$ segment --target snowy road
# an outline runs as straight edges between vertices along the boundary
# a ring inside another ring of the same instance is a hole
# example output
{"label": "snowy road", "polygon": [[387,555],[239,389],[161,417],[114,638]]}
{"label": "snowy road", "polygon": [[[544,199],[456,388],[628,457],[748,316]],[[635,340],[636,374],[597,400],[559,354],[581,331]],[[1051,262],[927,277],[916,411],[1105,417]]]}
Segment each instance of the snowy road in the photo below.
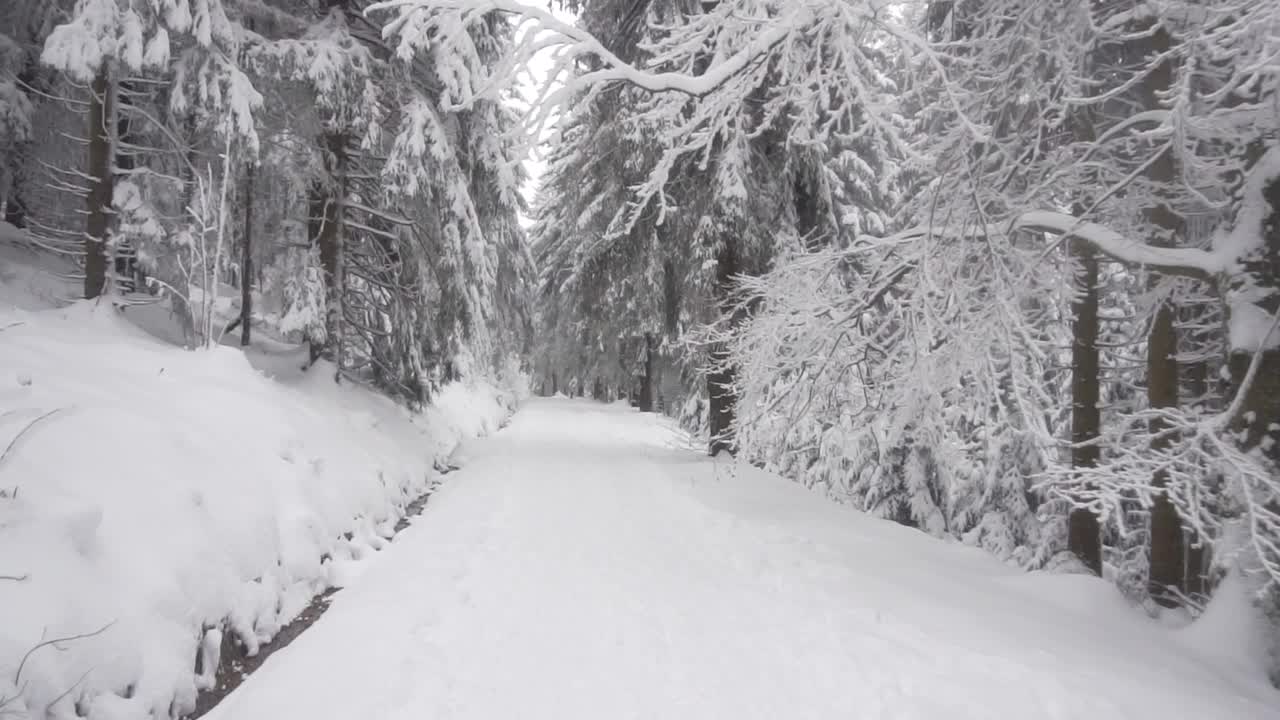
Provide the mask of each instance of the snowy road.
{"label": "snowy road", "polygon": [[899,718],[904,719],[1049,718],[1276,718],[1278,695],[1225,660],[1203,654],[1199,637],[1159,627],[1129,609],[1099,580],[1019,574],[980,553],[865,517],[761,472],[731,469],[676,445],[681,439],[660,422],[626,408],[563,400],[533,401],[504,432],[470,447],[468,463],[434,496],[425,513],[346,590],[317,624],[276,656],[208,716],[220,720],[359,720],[710,718]]}

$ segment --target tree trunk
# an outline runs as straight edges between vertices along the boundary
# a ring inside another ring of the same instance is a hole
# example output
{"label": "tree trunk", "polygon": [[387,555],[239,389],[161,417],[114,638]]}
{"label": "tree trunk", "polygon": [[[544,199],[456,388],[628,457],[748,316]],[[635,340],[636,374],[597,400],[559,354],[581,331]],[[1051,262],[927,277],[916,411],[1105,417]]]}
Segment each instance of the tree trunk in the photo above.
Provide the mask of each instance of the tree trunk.
{"label": "tree trunk", "polygon": [[[1243,448],[1258,451],[1271,465],[1274,470],[1280,467],[1280,348],[1262,352],[1258,370],[1253,381],[1246,390],[1234,428],[1243,435]],[[1230,360],[1231,377],[1238,383],[1243,380],[1254,357],[1254,352],[1233,351]]]}
{"label": "tree trunk", "polygon": [[[9,166],[10,182],[4,206],[4,221],[18,228],[25,228],[27,224],[27,214],[28,210],[25,197],[27,178],[25,159],[32,142],[28,141],[19,146],[9,159],[4,160]],[[34,102],[33,89],[37,79],[37,66],[35,54],[29,53],[27,59],[17,77],[20,91]]]}
{"label": "tree trunk", "polygon": [[668,338],[673,340],[677,338],[679,327],[679,280],[674,262],[669,259],[663,262],[663,295],[664,329]]}
{"label": "tree trunk", "polygon": [[[1220,404],[1210,402],[1212,370],[1210,360],[1205,351],[1211,344],[1210,332],[1202,330],[1193,330],[1181,337],[1186,352],[1193,355],[1179,366],[1179,373],[1186,395],[1185,402],[1201,406],[1204,411],[1220,410]],[[1210,557],[1207,542],[1193,530],[1185,528],[1183,541],[1184,549],[1184,573],[1186,592],[1193,597],[1206,597],[1209,591],[1207,575]],[[1181,309],[1183,321],[1194,324],[1200,322],[1207,310],[1203,305],[1184,306]]]}
{"label": "tree trunk", "polygon": [[114,127],[114,111],[113,90],[108,67],[105,62],[92,81],[88,123],[88,173],[90,185],[87,197],[87,212],[85,246],[85,270],[83,292],[86,299],[96,299],[106,291],[108,258],[107,244],[114,184],[112,173],[112,135]]}
{"label": "tree trunk", "polygon": [[[1072,384],[1072,465],[1076,470],[1096,466],[1100,454],[1099,447],[1091,443],[1097,439],[1100,429],[1100,393],[1098,336],[1098,259],[1092,248],[1081,239],[1072,239],[1070,245],[1073,256],[1079,264],[1078,287],[1073,301]],[[1094,574],[1101,575],[1102,564],[1100,525],[1095,511],[1078,507],[1072,509],[1068,519],[1068,547]]]}
{"label": "tree trunk", "polygon": [[[1178,512],[1166,494],[1161,492],[1154,496],[1150,514],[1149,594],[1156,602],[1167,607],[1176,607],[1179,603],[1179,593],[1186,592],[1184,536]],[[1148,373],[1148,402],[1151,407],[1173,408],[1178,404],[1178,370],[1176,360],[1176,334],[1173,322],[1173,308],[1166,302],[1162,302],[1156,313],[1148,343],[1147,363]],[[1162,471],[1153,478],[1153,485],[1161,488],[1167,485],[1168,475]],[[1154,434],[1163,431],[1166,426],[1162,421],[1152,421],[1148,430]],[[1153,448],[1158,450],[1170,446],[1172,438],[1153,441]]]}
{"label": "tree trunk", "polygon": [[[1156,492],[1150,512],[1150,545],[1148,591],[1156,602],[1169,608],[1179,605],[1178,595],[1186,591],[1183,530],[1177,510],[1165,492]],[[1175,408],[1178,404],[1177,336],[1174,326],[1174,308],[1163,300],[1156,310],[1148,342],[1147,363],[1147,389],[1148,405],[1153,408]],[[1145,214],[1154,231],[1152,245],[1172,247],[1184,233],[1182,220],[1167,203],[1156,199]],[[1172,63],[1167,60],[1158,64],[1144,80],[1141,87],[1144,107],[1154,109],[1161,107],[1161,95],[1172,87]],[[1157,192],[1174,182],[1176,170],[1172,153],[1165,151],[1148,167],[1147,174]],[[1157,28],[1146,41],[1148,54],[1168,52],[1171,38],[1163,28]],[[1152,480],[1155,488],[1164,488],[1168,482],[1167,472],[1158,472]],[[1154,435],[1166,429],[1166,424],[1158,420],[1149,423],[1149,431]],[[1172,445],[1172,437],[1153,442],[1153,449],[1159,450]]]}
{"label": "tree trunk", "polygon": [[245,187],[245,206],[242,253],[240,277],[241,281],[241,309],[240,313],[241,335],[241,347],[248,347],[251,342],[252,288],[253,267],[252,258],[252,236],[255,181],[255,166],[251,163],[246,166]]}
{"label": "tree trunk", "polygon": [[[126,181],[137,166],[137,156],[130,146],[136,142],[132,129],[133,125],[128,110],[132,102],[131,95],[134,86],[127,81],[122,81],[115,85],[114,99],[116,120],[112,160],[115,183]],[[111,267],[111,278],[115,287],[126,292],[134,292],[137,288],[136,280],[137,272],[137,248],[125,237],[119,237],[112,248]]]}
{"label": "tree trunk", "polygon": [[18,228],[26,228],[27,208],[23,197],[24,187],[24,180],[18,160],[16,158],[12,161],[14,166],[11,170],[10,182],[7,194],[4,198],[4,212],[3,221],[8,223]]}
{"label": "tree trunk", "polygon": [[641,412],[653,412],[654,408],[653,376],[654,366],[653,358],[654,350],[654,341],[652,333],[645,333],[645,347],[644,370],[639,391],[638,406]]}
{"label": "tree trunk", "polygon": [[[329,195],[322,181],[312,179],[308,193],[308,239],[312,247],[318,247],[327,223],[327,211]],[[309,358],[310,364],[314,364],[323,354],[325,343],[313,335],[312,331],[308,329],[306,338],[309,346]]]}
{"label": "tree trunk", "polygon": [[318,204],[313,200],[313,212],[319,204],[321,210],[317,241],[319,248],[319,259],[325,282],[326,307],[325,322],[325,341],[319,348],[313,343],[311,351],[313,362],[322,357],[334,363],[341,371],[341,338],[344,315],[343,304],[345,286],[343,260],[343,206],[346,189],[346,135],[340,133],[325,136],[327,178],[321,190],[321,199]]}
{"label": "tree trunk", "polygon": [[[709,454],[714,456],[725,450],[733,455],[737,450],[732,430],[735,418],[736,400],[733,387],[736,375],[727,345],[718,342],[713,344],[709,352],[707,375],[707,387],[709,406],[708,428],[710,436]],[[731,325],[737,325],[743,318],[736,317],[730,296],[733,280],[741,271],[736,238],[726,235],[716,255],[715,289],[723,316],[727,318]]]}
{"label": "tree trunk", "polygon": [[736,454],[736,448],[732,434],[735,409],[732,387],[735,380],[735,375],[727,347],[721,343],[716,343],[711,349],[709,355],[710,366],[707,373],[707,381],[709,405],[709,431],[710,437],[709,454],[714,456],[723,451]]}
{"label": "tree trunk", "polygon": [[[1229,362],[1230,375],[1238,390],[1256,356],[1259,363],[1254,378],[1244,392],[1234,426],[1245,449],[1258,451],[1273,473],[1280,471],[1280,328],[1274,328],[1274,320],[1270,337],[1258,339],[1268,343],[1259,354],[1254,347],[1232,347]],[[1269,179],[1263,190],[1263,199],[1270,210],[1259,231],[1263,239],[1263,246],[1259,253],[1245,262],[1245,269],[1256,291],[1266,295],[1257,305],[1274,318],[1280,313],[1280,174]]]}

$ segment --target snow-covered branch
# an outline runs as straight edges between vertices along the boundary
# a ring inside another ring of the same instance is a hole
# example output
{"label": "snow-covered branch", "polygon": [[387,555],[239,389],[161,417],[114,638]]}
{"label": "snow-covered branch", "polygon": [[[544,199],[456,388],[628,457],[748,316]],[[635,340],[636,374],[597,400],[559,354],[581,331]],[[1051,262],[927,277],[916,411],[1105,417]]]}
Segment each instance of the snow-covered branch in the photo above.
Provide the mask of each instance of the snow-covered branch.
{"label": "snow-covered branch", "polygon": [[863,236],[859,240],[875,244],[895,244],[912,242],[931,237],[955,239],[975,239],[1021,231],[1046,233],[1064,238],[1073,237],[1085,240],[1099,252],[1119,262],[1145,266],[1169,274],[1208,279],[1233,271],[1237,264],[1217,253],[1196,248],[1169,248],[1155,246],[1130,239],[1103,225],[1082,220],[1068,213],[1048,210],[1036,210],[1020,214],[1011,223],[1000,225],[950,227],[946,226],[922,225],[882,238]]}

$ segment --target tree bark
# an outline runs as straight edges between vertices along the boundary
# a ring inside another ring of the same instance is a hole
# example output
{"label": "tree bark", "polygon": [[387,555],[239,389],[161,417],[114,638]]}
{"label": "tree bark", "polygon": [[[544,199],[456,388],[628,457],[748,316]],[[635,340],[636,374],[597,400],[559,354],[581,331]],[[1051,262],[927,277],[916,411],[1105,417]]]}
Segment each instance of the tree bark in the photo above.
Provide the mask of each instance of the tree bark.
{"label": "tree bark", "polygon": [[663,262],[663,295],[664,329],[668,338],[676,339],[679,331],[679,318],[680,306],[679,279],[677,275],[675,263],[669,259]]}
{"label": "tree bark", "polygon": [[[1078,285],[1073,302],[1072,383],[1072,466],[1076,469],[1095,467],[1101,454],[1095,443],[1100,431],[1100,391],[1098,337],[1098,283],[1099,267],[1097,255],[1089,244],[1073,237],[1069,246],[1079,266]],[[1100,525],[1096,513],[1090,509],[1078,507],[1072,509],[1068,519],[1068,547],[1094,574],[1101,575],[1102,566]]]}
{"label": "tree bark", "polygon": [[638,399],[638,406],[641,412],[654,412],[654,384],[653,380],[654,366],[653,358],[654,348],[654,341],[652,333],[645,333],[645,342],[644,373],[641,380]]}
{"label": "tree bark", "polygon": [[[329,196],[322,181],[313,178],[310,185],[307,202],[308,210],[308,239],[312,247],[318,247],[327,222],[327,207]],[[312,331],[308,329],[306,338],[309,346],[309,360],[312,365],[322,356],[324,348],[324,342],[313,335]]]}
{"label": "tree bark", "polygon": [[252,238],[255,184],[255,166],[250,162],[246,167],[245,186],[245,208],[240,278],[241,282],[241,307],[240,312],[241,334],[241,347],[248,347],[251,342],[252,288],[253,269],[252,254]]}
{"label": "tree bark", "polygon": [[107,291],[107,246],[114,182],[112,172],[114,104],[112,83],[108,66],[104,63],[92,81],[88,123],[89,146],[87,175],[91,178],[87,201],[87,215],[85,235],[85,269],[83,291],[85,299],[95,299]]}
{"label": "tree bark", "polygon": [[344,133],[325,135],[324,143],[327,178],[320,188],[312,188],[320,197],[312,202],[313,213],[319,208],[317,244],[319,248],[319,259],[325,282],[326,309],[325,320],[325,342],[318,347],[313,342],[311,350],[312,361],[322,358],[332,361],[340,369],[342,324],[344,319],[343,298],[345,284],[343,260],[343,206],[346,189],[346,155],[347,139]]}
{"label": "tree bark", "polygon": [[707,373],[707,379],[709,406],[709,431],[710,437],[709,454],[714,456],[723,451],[733,454],[737,449],[731,432],[735,416],[735,407],[732,386],[736,378],[727,347],[721,343],[716,343],[709,352],[710,367]]}
{"label": "tree bark", "polygon": [[[1154,495],[1150,515],[1149,593],[1154,601],[1167,607],[1176,607],[1179,603],[1179,593],[1186,592],[1185,555],[1184,536],[1178,511],[1163,491]],[[1154,408],[1172,408],[1178,405],[1178,371],[1176,359],[1176,334],[1173,322],[1173,308],[1166,302],[1162,302],[1156,312],[1148,342],[1147,366],[1148,370],[1148,404]],[[1152,480],[1157,488],[1164,488],[1168,482],[1167,473],[1160,471]],[[1154,434],[1162,432],[1167,426],[1159,420],[1149,423],[1149,431]],[[1168,447],[1173,438],[1165,438],[1152,443],[1153,449],[1158,450]]]}
{"label": "tree bark", "polygon": [[[137,166],[137,155],[128,147],[136,142],[132,132],[133,126],[128,110],[132,101],[129,93],[134,89],[129,81],[121,81],[115,85],[115,132],[112,158],[113,172],[116,177],[115,183],[125,181]],[[111,263],[112,281],[118,289],[132,293],[137,287],[137,248],[125,237],[119,237],[112,250]]]}
{"label": "tree bark", "polygon": [[[1234,400],[1238,405],[1232,428],[1243,449],[1259,459],[1273,476],[1280,475],[1280,328],[1274,327],[1274,318],[1280,315],[1280,173],[1269,178],[1263,188],[1263,199],[1270,210],[1257,230],[1262,237],[1262,248],[1244,263],[1245,273],[1252,285],[1251,291],[1263,295],[1255,307],[1270,314],[1273,319],[1269,336],[1255,339],[1264,344],[1254,347],[1232,343],[1228,367],[1237,396]],[[1250,382],[1243,386],[1255,361],[1257,365]],[[1280,556],[1273,556],[1268,559],[1272,562],[1280,561]]]}
{"label": "tree bark", "polygon": [[[738,451],[733,434],[736,406],[736,399],[733,387],[736,379],[736,373],[726,344],[718,342],[712,345],[709,352],[707,375],[707,388],[709,405],[708,424],[710,438],[709,454],[714,456],[723,451],[733,454]],[[722,314],[733,326],[742,320],[735,315],[730,298],[733,280],[741,271],[736,238],[725,235],[716,256],[715,289]]]}
{"label": "tree bark", "polygon": [[[27,224],[27,204],[25,198],[26,184],[28,179],[25,164],[26,155],[32,144],[29,140],[21,144],[10,157],[5,160],[9,167],[10,181],[4,209],[4,221],[18,228],[25,228]],[[17,77],[20,91],[31,100],[33,95],[33,88],[37,79],[36,73],[37,67],[35,53],[30,53]]]}
{"label": "tree bark", "polygon": [[[1169,608],[1179,605],[1179,594],[1186,592],[1185,549],[1181,520],[1176,509],[1165,492],[1156,492],[1150,512],[1150,544],[1148,590],[1154,601]],[[1174,308],[1166,301],[1161,301],[1155,312],[1147,349],[1147,389],[1148,405],[1153,408],[1175,408],[1178,404],[1177,336],[1174,326]],[[1144,214],[1154,230],[1151,245],[1170,247],[1184,234],[1182,218],[1162,199],[1156,198]],[[1172,87],[1173,64],[1167,60],[1157,64],[1141,84],[1143,106],[1153,110],[1161,106],[1161,95]],[[1156,194],[1174,182],[1176,170],[1172,153],[1165,150],[1149,166],[1147,173]],[[1147,56],[1167,52],[1170,46],[1170,38],[1166,30],[1158,27],[1146,41]],[[1165,488],[1170,478],[1161,470],[1152,479],[1155,488]],[[1154,436],[1166,429],[1166,424],[1156,419],[1149,424],[1149,430]],[[1172,445],[1172,437],[1153,441],[1152,450],[1161,450]]]}
{"label": "tree bark", "polygon": [[[1280,472],[1280,345],[1280,328],[1274,328],[1261,352],[1249,347],[1232,347],[1229,362],[1230,375],[1239,392],[1244,391],[1234,427],[1242,439],[1242,446],[1248,450],[1257,450],[1273,472]],[[1270,210],[1259,231],[1263,239],[1262,249],[1245,263],[1245,270],[1256,289],[1267,294],[1257,305],[1275,318],[1280,312],[1280,174],[1270,178],[1264,187],[1263,198]],[[1247,388],[1240,388],[1256,355],[1259,364],[1253,380]]]}
{"label": "tree bark", "polygon": [[[1180,337],[1186,353],[1193,353],[1191,357],[1180,364],[1179,373],[1186,395],[1185,402],[1201,406],[1204,411],[1220,410],[1220,403],[1210,402],[1212,370],[1209,356],[1205,354],[1212,341],[1209,332],[1198,328]],[[1210,558],[1208,544],[1193,529],[1184,529],[1184,575],[1187,594],[1192,597],[1205,597],[1209,591],[1207,574]],[[1204,305],[1185,305],[1180,308],[1183,322],[1198,323],[1208,310]]]}

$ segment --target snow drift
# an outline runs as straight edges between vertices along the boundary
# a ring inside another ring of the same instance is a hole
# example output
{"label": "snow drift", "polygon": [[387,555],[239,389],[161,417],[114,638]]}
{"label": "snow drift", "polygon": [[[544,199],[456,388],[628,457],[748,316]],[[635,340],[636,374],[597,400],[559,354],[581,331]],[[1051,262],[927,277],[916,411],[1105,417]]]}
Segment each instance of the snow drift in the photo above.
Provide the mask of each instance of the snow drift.
{"label": "snow drift", "polygon": [[[211,683],[219,632],[234,632],[251,651],[271,637],[325,588],[342,585],[363,558],[383,546],[408,502],[424,493],[461,439],[495,430],[515,406],[515,393],[486,383],[456,384],[443,390],[443,404],[416,415],[359,387],[332,383],[333,371],[298,372],[290,348],[270,346],[251,355],[229,348],[187,353],[138,329],[110,305],[81,303],[62,310],[27,311],[0,306],[0,577],[0,716],[136,718],[179,716],[193,707],[198,690]],[[249,362],[263,368],[293,368],[293,375],[270,380]],[[197,674],[196,657],[203,642],[206,655]]]}

